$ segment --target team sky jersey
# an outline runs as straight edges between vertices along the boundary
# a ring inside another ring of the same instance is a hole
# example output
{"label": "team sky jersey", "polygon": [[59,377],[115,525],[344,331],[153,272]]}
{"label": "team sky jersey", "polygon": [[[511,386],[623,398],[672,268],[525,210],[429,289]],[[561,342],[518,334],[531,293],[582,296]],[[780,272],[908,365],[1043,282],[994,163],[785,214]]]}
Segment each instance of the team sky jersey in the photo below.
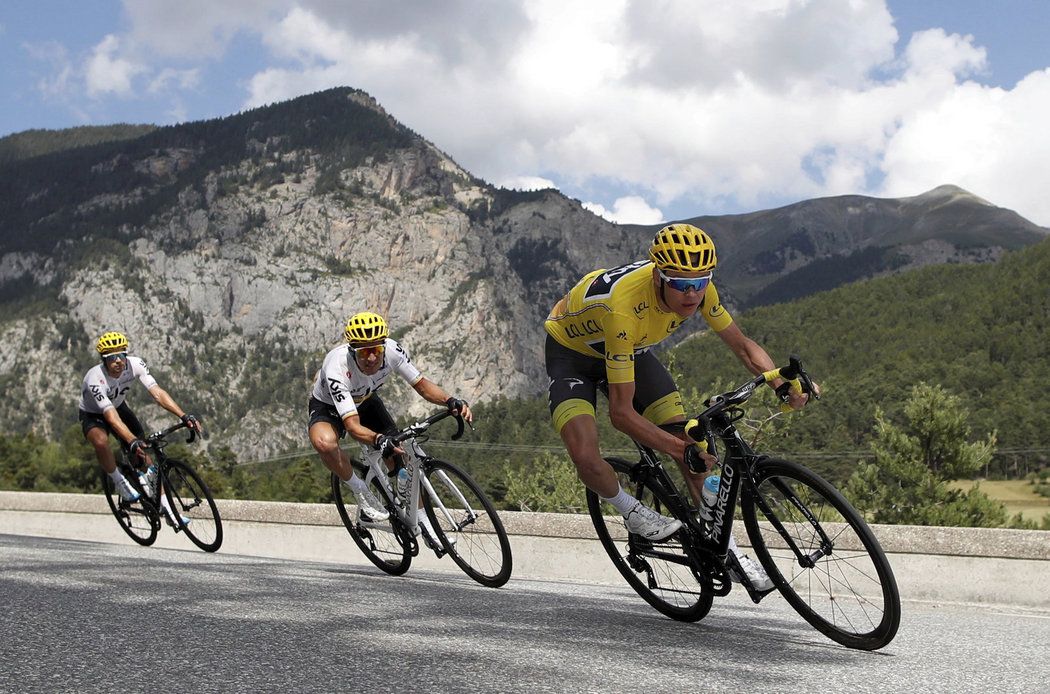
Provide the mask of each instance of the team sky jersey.
{"label": "team sky jersey", "polygon": [[[608,383],[626,383],[634,381],[634,355],[664,340],[684,323],[685,319],[672,312],[665,312],[660,309],[652,279],[653,264],[649,261],[640,261],[608,270],[597,270],[588,274],[556,304],[545,322],[545,329],[556,341],[568,348],[585,355],[605,359]],[[709,283],[698,310],[714,331],[721,332],[734,320],[720,302],[713,283]]]}
{"label": "team sky jersey", "polygon": [[385,342],[385,362],[373,376],[362,374],[355,361],[353,352],[348,345],[340,345],[329,352],[315,378],[311,397],[335,407],[341,419],[357,413],[357,405],[378,389],[394,371],[410,385],[416,385],[423,376],[411,362],[409,356],[397,342],[388,338]]}
{"label": "team sky jersey", "polygon": [[133,381],[137,378],[147,390],[157,385],[143,360],[134,356],[128,356],[126,367],[118,378],[111,377],[103,364],[99,364],[90,369],[84,377],[79,408],[86,412],[100,414],[110,407],[119,407],[124,401]]}

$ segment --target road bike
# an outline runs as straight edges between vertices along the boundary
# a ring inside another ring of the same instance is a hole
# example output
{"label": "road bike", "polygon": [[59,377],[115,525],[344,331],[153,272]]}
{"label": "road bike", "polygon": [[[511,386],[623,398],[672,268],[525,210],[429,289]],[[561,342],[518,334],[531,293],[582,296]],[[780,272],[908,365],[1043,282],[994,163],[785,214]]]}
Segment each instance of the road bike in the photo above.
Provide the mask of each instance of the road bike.
{"label": "road bike", "polygon": [[[102,473],[103,486],[110,509],[125,532],[137,543],[146,546],[152,545],[157,538],[163,518],[176,533],[183,532],[198,548],[212,553],[221,547],[223,536],[221,519],[214,499],[204,480],[186,463],[168,457],[163,449],[169,444],[166,437],[188,425],[182,422],[154,433],[144,439],[157,471],[156,481],[150,483],[146,482],[138,460],[133,464],[126,449],[117,465],[141,497],[135,502],[121,498],[108,474]],[[162,493],[174,514],[163,513],[161,501]],[[195,440],[197,432],[190,428],[187,444]]]}
{"label": "road bike", "polygon": [[[440,558],[447,555],[472,579],[487,587],[500,587],[508,582],[512,569],[512,556],[508,535],[495,508],[476,482],[463,470],[451,463],[428,456],[418,444],[426,440],[428,428],[451,415],[458,421],[458,430],[451,438],[456,441],[463,435],[464,425],[463,418],[446,410],[411,425],[392,435],[392,439],[404,449],[402,464],[407,475],[407,491],[399,496],[385,463],[376,451],[366,450],[365,462],[351,461],[390,514],[389,519],[377,523],[365,518],[345,498],[349,491],[336,475],[332,475],[333,496],[340,516],[355,543],[372,563],[392,576],[404,574],[420,551],[420,540]],[[432,537],[424,524],[418,523],[421,506],[437,537]]]}
{"label": "road bike", "polygon": [[[874,650],[889,644],[898,630],[901,614],[900,598],[893,572],[879,543],[861,515],[832,485],[802,465],[756,453],[733,426],[745,413],[741,407],[761,385],[782,377],[792,383],[792,389],[818,396],[799,359],[793,355],[788,366],[768,371],[734,390],[706,400],[706,409],[680,429],[715,455],[717,442],[723,447],[720,488],[708,522],[701,518],[690,494],[683,494],[652,449],[635,442],[641,457],[636,463],[619,458],[607,458],[624,488],[657,512],[680,520],[684,526],[667,540],[654,543],[627,532],[623,518],[594,492],[587,490],[588,509],[599,538],[620,573],[641,597],[663,614],[681,621],[697,621],[707,615],[714,598],[727,595],[731,589],[730,571],[737,575],[755,604],[776,590],[812,626],[838,643],[854,649]],[[773,582],[774,588],[759,592],[751,584],[728,548],[738,499],[746,532],[755,554]]]}

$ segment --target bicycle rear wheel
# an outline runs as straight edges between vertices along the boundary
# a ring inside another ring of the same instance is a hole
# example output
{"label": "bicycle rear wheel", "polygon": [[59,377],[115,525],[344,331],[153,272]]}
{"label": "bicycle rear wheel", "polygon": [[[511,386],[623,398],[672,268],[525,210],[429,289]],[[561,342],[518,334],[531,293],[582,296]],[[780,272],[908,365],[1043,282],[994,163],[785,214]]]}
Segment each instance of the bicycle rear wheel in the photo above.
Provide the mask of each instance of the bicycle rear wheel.
{"label": "bicycle rear wheel", "polygon": [[[653,543],[628,533],[623,517],[609,504],[589,488],[586,493],[589,513],[598,536],[617,569],[634,590],[656,610],[676,620],[690,622],[699,620],[706,616],[712,606],[713,594],[709,580],[701,580],[693,567],[693,561],[686,553],[681,542],[683,530],[663,542]],[[628,472],[634,464],[618,458],[605,458],[616,473],[623,488],[658,513],[667,514],[669,507],[664,492],[653,486],[631,482]]]}
{"label": "bicycle rear wheel", "polygon": [[512,569],[512,558],[509,538],[493,505],[472,478],[456,466],[444,461],[430,459],[425,466],[425,476],[431,487],[424,495],[424,509],[446,552],[465,573],[480,584],[490,587],[500,587],[508,582]]}
{"label": "bicycle rear wheel", "polygon": [[125,476],[141,496],[139,500],[134,502],[125,501],[117,492],[111,478],[103,472],[101,477],[106,498],[112,513],[126,534],[137,543],[144,546],[152,545],[156,540],[160,526],[160,520],[156,510],[152,503],[146,496],[145,491],[138,482],[137,474],[126,473]]}
{"label": "bicycle rear wheel", "polygon": [[[181,529],[194,544],[206,552],[214,552],[221,546],[223,535],[221,519],[215,502],[207,485],[196,472],[186,464],[178,460],[168,460],[164,477],[164,491]],[[188,518],[189,523],[183,524],[180,517]]]}
{"label": "bicycle rear wheel", "polygon": [[756,464],[754,471],[755,488],[744,494],[742,505],[743,519],[755,553],[785,599],[809,623],[831,639],[850,648],[872,650],[885,646],[893,639],[899,626],[901,610],[899,593],[892,570],[878,541],[861,516],[835,488],[810,470],[789,461],[766,459]]}
{"label": "bicycle rear wheel", "polygon": [[371,487],[377,498],[381,500],[391,515],[389,519],[379,524],[361,520],[359,512],[350,513],[344,493],[352,498],[352,494],[333,472],[331,478],[333,498],[342,521],[357,546],[373,564],[390,575],[401,575],[407,571],[411,563],[411,541],[406,531],[397,519],[385,490],[373,480]]}

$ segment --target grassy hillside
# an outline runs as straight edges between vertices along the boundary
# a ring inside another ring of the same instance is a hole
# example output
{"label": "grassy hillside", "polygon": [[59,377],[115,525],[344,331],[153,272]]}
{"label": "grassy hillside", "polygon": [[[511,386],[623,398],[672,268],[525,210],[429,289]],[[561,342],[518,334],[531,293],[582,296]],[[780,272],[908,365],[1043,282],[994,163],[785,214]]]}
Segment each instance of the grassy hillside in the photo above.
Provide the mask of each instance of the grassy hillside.
{"label": "grassy hillside", "polygon": [[[910,385],[921,380],[939,384],[966,399],[974,432],[997,431],[1001,451],[991,472],[1025,474],[1025,466],[1047,458],[1050,436],[1050,396],[1044,384],[1050,362],[1050,240],[1006,256],[999,263],[976,266],[936,266],[881,279],[853,284],[791,303],[759,308],[736,317],[746,333],[764,345],[778,363],[789,353],[798,352],[827,391],[820,405],[805,412],[805,423],[793,426],[793,440],[783,444],[796,450],[846,451],[863,449],[870,434],[871,414],[877,405],[892,415]],[[676,348],[675,356],[687,384],[697,384],[702,391],[712,381],[740,381],[742,370],[714,334],[703,333]],[[1034,448],[1042,451],[1012,454],[1007,451]]]}
{"label": "grassy hillside", "polygon": [[29,158],[96,144],[133,139],[155,130],[156,126],[148,125],[114,124],[102,126],[86,126],[57,130],[34,129],[16,133],[0,138],[0,165]]}

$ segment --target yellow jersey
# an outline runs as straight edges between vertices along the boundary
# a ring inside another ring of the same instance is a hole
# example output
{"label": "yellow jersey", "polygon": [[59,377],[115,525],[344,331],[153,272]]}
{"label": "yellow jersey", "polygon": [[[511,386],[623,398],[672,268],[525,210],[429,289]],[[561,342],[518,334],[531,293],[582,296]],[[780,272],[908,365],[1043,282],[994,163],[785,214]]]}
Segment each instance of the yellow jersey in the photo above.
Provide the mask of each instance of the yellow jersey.
{"label": "yellow jersey", "polygon": [[[609,383],[626,383],[634,381],[634,355],[644,351],[665,339],[687,320],[675,313],[663,311],[660,307],[652,279],[653,262],[639,261],[618,268],[596,270],[583,277],[552,309],[545,322],[545,329],[558,343],[581,354],[605,360]],[[721,303],[713,283],[708,283],[698,311],[714,331],[720,332],[732,324],[733,319]]]}

